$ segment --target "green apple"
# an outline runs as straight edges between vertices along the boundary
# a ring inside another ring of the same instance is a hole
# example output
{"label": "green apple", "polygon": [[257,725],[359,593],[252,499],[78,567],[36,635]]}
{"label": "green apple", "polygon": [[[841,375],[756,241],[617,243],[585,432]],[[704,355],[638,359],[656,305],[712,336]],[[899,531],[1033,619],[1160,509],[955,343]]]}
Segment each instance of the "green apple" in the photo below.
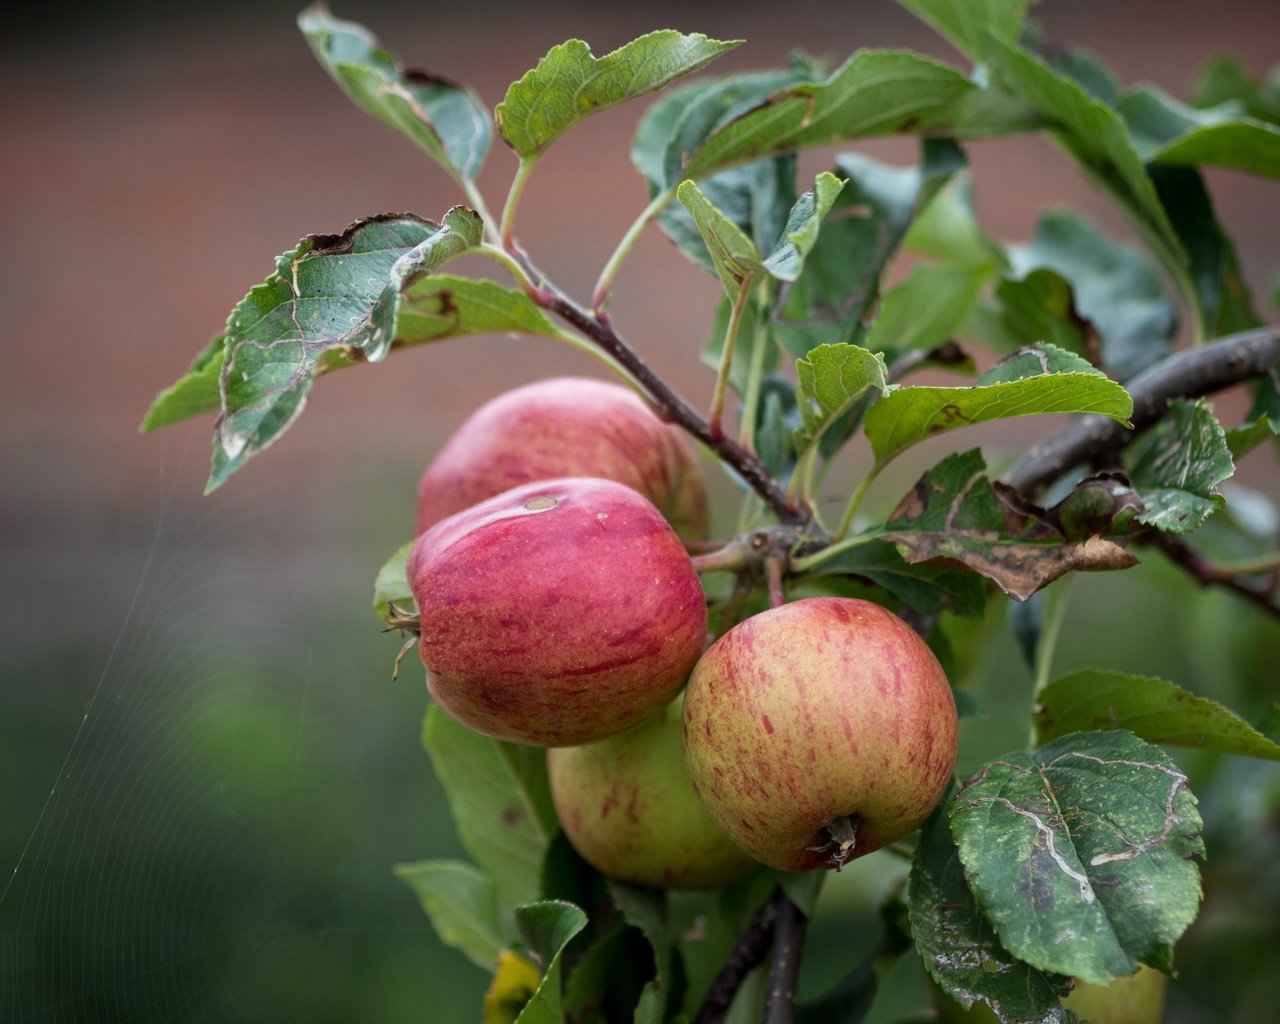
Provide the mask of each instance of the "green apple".
{"label": "green apple", "polygon": [[708,611],[699,580],[683,544],[652,503],[628,486],[602,479],[566,478],[527,484],[480,503],[436,524],[418,539],[408,558],[408,579],[419,608],[419,649],[430,693],[443,710],[474,730],[504,740],[547,746],[575,745],[597,741],[631,728],[669,702],[681,688],[704,646]]}
{"label": "green apple", "polygon": [[684,432],[662,421],[629,387],[585,378],[562,377],[541,381],[505,393],[477,409],[447,441],[423,475],[419,487],[415,534],[420,534],[441,519],[523,483],[568,476],[587,476],[614,480],[634,488],[656,505],[681,536],[692,539],[705,537],[707,530],[707,499],[705,485],[693,446]]}
{"label": "green apple", "polygon": [[558,815],[567,836],[582,858],[606,875],[631,884],[670,889],[710,889],[732,884],[761,865],[732,843],[707,812],[692,789],[681,755],[682,709],[679,698],[652,718],[623,734],[586,746],[556,748],[548,751],[550,784]]}
{"label": "green apple", "polygon": [[762,862],[786,871],[833,867],[904,838],[921,824],[946,790],[956,758],[958,724],[954,700],[946,676],[926,644],[898,616],[871,602],[842,598],[809,598],[766,611],[734,626],[705,653],[692,674],[685,695],[684,752],[691,781],[710,814],[736,843]]}

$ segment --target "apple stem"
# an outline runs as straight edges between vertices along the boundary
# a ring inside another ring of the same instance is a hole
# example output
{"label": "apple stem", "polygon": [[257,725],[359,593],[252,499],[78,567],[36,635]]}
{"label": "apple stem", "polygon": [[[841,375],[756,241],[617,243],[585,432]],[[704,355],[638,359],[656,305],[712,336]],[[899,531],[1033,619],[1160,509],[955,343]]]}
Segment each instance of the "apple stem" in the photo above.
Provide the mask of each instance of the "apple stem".
{"label": "apple stem", "polygon": [[807,915],[797,907],[780,887],[775,894],[774,902],[775,913],[773,954],[769,969],[766,1001],[761,1024],[794,1024],[797,1014],[796,991],[808,921]]}
{"label": "apple stem", "polygon": [[783,584],[785,561],[784,557],[773,555],[764,560],[764,568],[771,608],[779,608],[787,602]]}

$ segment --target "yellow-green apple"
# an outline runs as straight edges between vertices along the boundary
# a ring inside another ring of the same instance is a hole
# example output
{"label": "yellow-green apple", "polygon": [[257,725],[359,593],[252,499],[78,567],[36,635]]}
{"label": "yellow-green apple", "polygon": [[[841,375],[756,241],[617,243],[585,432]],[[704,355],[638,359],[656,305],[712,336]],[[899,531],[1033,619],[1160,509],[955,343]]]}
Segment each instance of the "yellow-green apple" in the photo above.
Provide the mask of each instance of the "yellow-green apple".
{"label": "yellow-green apple", "polygon": [[564,478],[519,486],[437,523],[418,539],[408,558],[408,578],[420,611],[419,649],[431,694],[442,709],[469,727],[496,738],[546,746],[575,745],[600,740],[634,726],[671,700],[683,684],[704,646],[707,614],[699,579],[681,541],[651,502],[626,485],[595,478]]}
{"label": "yellow-green apple", "polygon": [[707,530],[707,501],[705,485],[693,446],[682,431],[662,421],[631,389],[615,384],[583,378],[562,377],[541,381],[505,393],[477,409],[448,440],[422,476],[419,488],[415,534],[420,534],[436,522],[467,507],[525,482],[568,476],[588,476],[615,480],[637,490],[655,504],[683,538],[704,538]]}
{"label": "yellow-green apple", "polygon": [[653,717],[626,732],[594,744],[548,750],[548,766],[551,788],[558,815],[568,839],[583,858],[605,875],[633,884],[669,889],[713,889],[733,883],[761,865],[730,841],[708,814],[691,787],[681,756],[681,702],[679,697]]}
{"label": "yellow-green apple", "polygon": [[842,598],[809,598],[768,610],[745,620],[723,635],[700,659],[685,690],[684,751],[690,779],[709,812],[735,842],[762,862],[787,871],[837,866],[905,837],[922,823],[946,790],[956,756],[958,724],[953,696],[946,677],[929,648],[905,622],[886,609],[866,601]]}
{"label": "yellow-green apple", "polygon": [[[1121,977],[1106,985],[1078,983],[1062,1001],[1063,1008],[1072,1010],[1085,1024],[1158,1024],[1162,1016],[1167,978],[1162,972],[1143,964],[1135,974]],[[967,1009],[943,992],[931,979],[930,984],[939,1021],[945,1024],[999,1024],[997,1015],[984,1003],[976,1002]]]}

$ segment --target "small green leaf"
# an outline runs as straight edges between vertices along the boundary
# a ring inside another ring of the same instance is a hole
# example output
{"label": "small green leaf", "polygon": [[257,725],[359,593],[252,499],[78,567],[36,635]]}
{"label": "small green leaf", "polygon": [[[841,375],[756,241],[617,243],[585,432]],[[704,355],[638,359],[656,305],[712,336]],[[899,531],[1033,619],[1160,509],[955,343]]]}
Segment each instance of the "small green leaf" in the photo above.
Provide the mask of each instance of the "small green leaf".
{"label": "small green leaf", "polygon": [[543,971],[542,979],[537,989],[516,1020],[516,1024],[561,1024],[563,1020],[560,959],[566,946],[587,925],[587,916],[581,909],[570,903],[559,901],[544,901],[518,907],[515,911],[516,924],[523,942]]}
{"label": "small green leaf", "polygon": [[642,992],[635,1019],[636,1024],[646,1021],[661,1024],[666,1018],[665,1010],[668,1003],[676,995],[674,987],[674,947],[666,919],[666,911],[662,895],[658,890],[644,889],[609,881],[607,887],[611,900],[625,921],[643,934],[652,948],[655,966],[655,975]]}
{"label": "small green leaf", "polygon": [[1280,746],[1222,705],[1185,690],[1166,680],[1107,671],[1085,670],[1056,679],[1039,694],[1036,715],[1037,735],[1043,743],[1071,732],[1102,729],[1125,729],[1152,743],[1180,746],[1280,761]]}
{"label": "small green leaf", "polygon": [[185,375],[172,385],[157,395],[139,427],[140,432],[145,433],[221,408],[220,381],[225,352],[226,335],[219,335],[198,355]]}
{"label": "small green leaf", "polygon": [[474,964],[489,972],[496,971],[501,953],[515,936],[513,924],[503,917],[493,879],[472,865],[461,861],[433,860],[395,866],[395,874],[416,893],[437,934],[444,943],[463,952]]}
{"label": "small green leaf", "polygon": [[973,203],[971,179],[966,175],[957,178],[939,191],[912,222],[904,240],[905,247],[943,263],[960,267],[980,267],[986,265],[999,269],[1004,263],[1004,250],[979,227]]}
{"label": "small green leaf", "polygon": [[1132,411],[1132,400],[1124,388],[1070,353],[1048,344],[1023,349],[999,363],[970,388],[905,386],[894,389],[870,408],[865,419],[865,430],[878,464],[883,465],[908,447],[939,433],[992,420],[1050,412],[1087,412],[1103,414],[1124,424]]}
{"label": "small green leaf", "polygon": [[1196,858],[1204,855],[1200,816],[1184,775],[1159,749],[1125,731],[1074,733],[1029,754],[1013,752],[991,762],[963,786],[950,807],[950,823],[968,884],[1005,950],[1038,969],[1100,985],[1136,971],[1140,960],[1167,971],[1172,968],[1172,945],[1194,918],[1202,895]]}
{"label": "small green leaf", "polygon": [[798,278],[805,264],[805,259],[815,246],[822,221],[827,215],[845,183],[832,174],[824,172],[817,176],[812,189],[802,195],[794,205],[774,249],[764,260],[764,267],[772,277],[780,281],[793,282]]}
{"label": "small green leaf", "polygon": [[930,130],[945,134],[949,116],[960,99],[979,89],[955,68],[909,51],[859,50],[824,82],[793,84],[774,93],[763,103],[720,126],[689,156],[685,175],[698,180],[732,165],[803,148],[904,131]]}
{"label": "small green leaf", "polygon": [[794,438],[795,450],[802,455],[819,441],[824,431],[872,388],[884,394],[887,389],[885,364],[882,355],[854,345],[842,343],[816,347],[796,363],[798,383],[797,398],[803,425]]}
{"label": "small green leaf", "polygon": [[459,181],[473,181],[479,173],[492,141],[492,125],[487,110],[475,93],[429,73],[402,70],[392,55],[378,47],[376,39],[360,25],[332,17],[324,7],[317,3],[300,13],[298,23],[318,60],[354,102],[372,116],[409,137]]}
{"label": "small green leaf", "polygon": [[434,705],[428,710],[423,729],[423,744],[446,791],[458,836],[466,850],[494,879],[499,897],[506,903],[529,903],[539,897],[543,856],[558,826],[546,776],[544,750],[501,742],[480,735],[455,722]]}
{"label": "small green leaf", "polygon": [[1038,969],[1013,957],[1003,946],[975,900],[967,882],[957,846],[949,832],[945,803],[925,823],[915,853],[909,878],[908,899],[912,935],[928,973],[948,995],[966,1007],[978,1001],[987,1004],[1002,1021],[1026,1022],[1046,1020],[1067,988],[1067,978]]}
{"label": "small green leaf", "polygon": [[750,238],[729,218],[712,204],[693,181],[685,181],[678,187],[676,195],[680,202],[690,213],[711,257],[712,263],[729,296],[734,297],[749,278],[765,272],[758,250]]}
{"label": "small green leaf", "polygon": [[684,35],[673,30],[659,30],[640,37],[597,59],[583,40],[572,39],[552,48],[536,67],[510,86],[496,113],[501,136],[521,158],[537,157],[568,128],[587,116],[658,89],[677,78],[699,69],[742,42],[713,40],[701,34]]}
{"label": "small green leaf", "polygon": [[1118,109],[1127,124],[1137,150],[1146,162],[1187,165],[1212,165],[1275,178],[1280,176],[1280,127],[1241,116],[1235,103],[1213,108],[1198,108],[1186,106],[1158,89],[1149,86],[1130,92],[1121,98]]}
{"label": "small green leaf", "polygon": [[1212,107],[1229,102],[1235,103],[1252,119],[1280,125],[1280,75],[1275,66],[1261,81],[1250,73],[1237,58],[1220,56],[1209,59],[1201,68],[1192,87],[1192,102],[1199,107]]}
{"label": "small green leaf", "polygon": [[402,610],[409,611],[416,610],[415,598],[407,578],[407,561],[415,542],[409,541],[396,550],[380,568],[375,578],[373,606],[376,613],[385,620],[391,615],[390,605],[393,603]]}
{"label": "small green leaf", "polygon": [[1049,512],[1031,505],[1010,489],[991,482],[978,449],[950,455],[922,477],[877,533],[884,539],[893,541],[909,563],[931,563],[950,568],[960,564],[995,581],[1008,595],[1024,601],[1050,582],[1071,571],[1101,571],[1128,568],[1137,563],[1135,558],[1114,542],[1092,534],[1079,539],[1066,537]]}
{"label": "small green leaf", "polygon": [[1181,534],[1195,529],[1226,503],[1218,491],[1218,485],[1234,473],[1234,465],[1224,430],[1204,400],[1170,403],[1167,415],[1126,453],[1127,466],[1133,485],[1146,508],[1138,516],[1139,521],[1162,531]]}
{"label": "small green leaf", "polygon": [[541,309],[522,293],[490,281],[436,274],[419,276],[406,282],[400,295],[395,330],[396,341],[406,346],[457,336],[475,334],[530,334],[559,339],[563,335]]}

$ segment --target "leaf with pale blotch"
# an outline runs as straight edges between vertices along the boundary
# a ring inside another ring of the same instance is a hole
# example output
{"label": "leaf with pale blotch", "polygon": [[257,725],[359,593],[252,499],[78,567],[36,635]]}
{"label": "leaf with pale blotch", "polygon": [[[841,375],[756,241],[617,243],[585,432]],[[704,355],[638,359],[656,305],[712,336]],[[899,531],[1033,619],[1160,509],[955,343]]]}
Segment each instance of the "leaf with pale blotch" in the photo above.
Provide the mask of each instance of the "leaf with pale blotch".
{"label": "leaf with pale blotch", "polygon": [[334,18],[318,3],[304,10],[297,21],[318,60],[354,102],[372,116],[409,137],[460,182],[476,179],[492,142],[492,124],[486,107],[474,92],[428,73],[402,70],[392,55],[378,47],[376,39],[359,24]]}
{"label": "leaf with pale blotch", "polygon": [[1042,743],[1071,732],[1104,729],[1125,729],[1150,742],[1280,761],[1280,746],[1222,705],[1184,690],[1168,680],[1109,671],[1085,670],[1056,679],[1038,694],[1035,719],[1037,734]]}
{"label": "leaf with pale blotch", "polygon": [[394,604],[403,611],[410,612],[416,611],[416,602],[407,577],[407,562],[415,541],[409,541],[396,550],[380,568],[375,578],[373,608],[380,617],[387,619],[391,614],[390,605]]}
{"label": "leaf with pale blotch", "polygon": [[730,297],[736,297],[746,280],[766,272],[755,244],[742,229],[712,204],[693,181],[684,181],[677,189],[677,198],[690,214],[705,244],[715,270]]}
{"label": "leaf with pale blotch", "polygon": [[545,753],[541,749],[501,742],[472,732],[432,705],[424,722],[422,741],[446,793],[458,836],[468,852],[494,879],[499,897],[506,903],[527,903],[539,898],[543,855],[558,825],[546,776]]}
{"label": "leaf with pale blotch", "polygon": [[884,394],[887,388],[885,363],[881,355],[855,345],[842,343],[816,347],[796,363],[798,384],[797,397],[803,425],[793,438],[797,453],[802,455],[819,441],[824,431],[872,388]]}
{"label": "leaf with pale blotch", "polygon": [[461,861],[431,860],[395,866],[395,874],[415,892],[441,941],[465,954],[474,964],[491,973],[497,969],[502,952],[515,937],[513,924],[500,906],[493,879],[473,865]]}
{"label": "leaf with pale blotch", "polygon": [[687,177],[699,179],[736,164],[788,151],[896,132],[930,130],[938,134],[948,134],[958,101],[980,89],[955,68],[908,51],[859,50],[824,82],[793,84],[774,93],[764,103],[721,125],[691,155],[686,166]]}
{"label": "leaf with pale blotch", "polygon": [[138,430],[144,433],[206,413],[218,410],[221,404],[220,381],[225,352],[225,335],[219,335],[198,355],[185,375],[168,388],[158,393]]}
{"label": "leaf with pale blotch", "polygon": [[1132,400],[1124,388],[1067,351],[1045,344],[1019,350],[987,372],[971,387],[898,387],[874,404],[865,417],[865,430],[879,465],[886,463],[906,448],[936,434],[983,422],[1026,415],[1055,412],[1098,413],[1124,423],[1132,411]]}
{"label": "leaf with pale blotch", "polygon": [[1013,957],[1004,947],[978,905],[968,885],[955,842],[949,832],[945,801],[924,825],[913,860],[908,889],[911,934],[928,973],[948,995],[967,1008],[975,1002],[986,1003],[1001,1021],[1023,1023],[1062,1020],[1059,997],[1067,991],[1068,978],[1038,969]]}
{"label": "leaf with pale blotch", "polygon": [[516,1020],[516,1024],[562,1024],[561,957],[568,943],[587,926],[587,915],[576,905],[561,901],[545,901],[515,908],[516,924],[523,942],[532,957],[542,968],[542,978],[536,990]]}
{"label": "leaf with pale blotch", "polygon": [[482,1002],[480,1024],[514,1024],[537,991],[542,979],[541,972],[529,959],[511,950],[503,950],[499,958],[498,964]]}
{"label": "leaf with pale blotch", "polygon": [[366,353],[385,353],[391,342],[390,310],[398,300],[392,271],[400,259],[442,231],[442,227],[409,215],[387,215],[358,222],[338,236],[310,236],[276,260],[276,272],[238,304],[228,319],[221,383],[222,413],[217,425],[208,490],[216,488],[248,459],[278,438],[303,410],[312,382],[319,373],[367,358]]}
{"label": "leaf with pale blotch", "polygon": [[1121,98],[1118,108],[1128,127],[1138,152],[1146,162],[1188,165],[1212,165],[1275,178],[1280,176],[1280,127],[1243,116],[1234,103],[1208,108],[1198,108],[1184,105],[1161,90],[1148,86],[1130,92]]}
{"label": "leaf with pale blotch", "polygon": [[1013,752],[991,762],[964,784],[950,807],[950,823],[966,878],[979,905],[1005,950],[1036,968],[1100,985],[1135,971],[1141,961],[1166,971],[1172,968],[1172,946],[1195,917],[1201,896],[1199,870],[1193,859],[1204,855],[1200,818],[1185,775],[1163,752],[1126,731],[1074,733],[1030,753]]}
{"label": "leaf with pale blotch", "polygon": [[1138,520],[1165,532],[1185,533],[1197,528],[1211,515],[1225,505],[1225,500],[1218,492],[1218,485],[1234,474],[1234,464],[1224,430],[1204,400],[1170,403],[1167,415],[1126,452],[1127,468],[1134,487],[1145,507]]}
{"label": "leaf with pale blotch", "polygon": [[684,35],[674,30],[660,30],[646,34],[597,59],[585,42],[573,38],[552,48],[535,67],[511,85],[496,111],[500,135],[524,159],[538,156],[567,129],[585,117],[660,88],[679,77],[697,70],[741,42],[718,41],[701,34]]}
{"label": "leaf with pale blotch", "polygon": [[1095,535],[1076,540],[1065,537],[1049,513],[1023,500],[1014,490],[990,481],[979,450],[950,455],[922,477],[877,532],[885,539],[893,541],[907,562],[966,568],[994,580],[1008,595],[1023,601],[1050,582],[1071,571],[1099,571],[1129,568],[1137,560],[1113,541]]}
{"label": "leaf with pale blotch", "polygon": [[816,177],[814,187],[800,197],[791,210],[776,246],[764,260],[763,265],[770,275],[780,281],[793,282],[798,278],[805,264],[805,260],[816,244],[822,222],[846,182],[827,172],[823,172]]}

